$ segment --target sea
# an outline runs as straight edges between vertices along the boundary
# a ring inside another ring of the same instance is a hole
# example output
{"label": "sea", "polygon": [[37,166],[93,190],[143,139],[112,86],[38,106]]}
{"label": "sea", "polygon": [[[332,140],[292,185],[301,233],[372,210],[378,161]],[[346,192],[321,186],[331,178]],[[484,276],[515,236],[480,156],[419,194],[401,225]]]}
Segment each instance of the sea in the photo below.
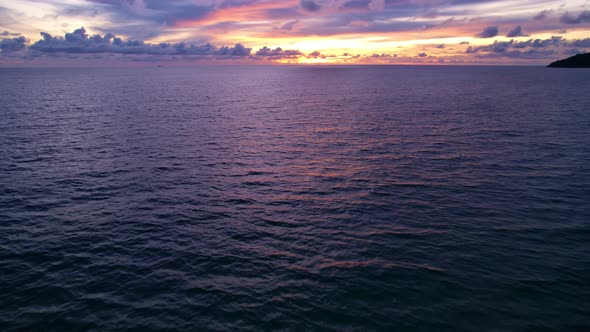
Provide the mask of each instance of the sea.
{"label": "sea", "polygon": [[590,331],[590,71],[585,69],[485,66],[224,66],[144,67],[132,68],[0,68],[0,331]]}

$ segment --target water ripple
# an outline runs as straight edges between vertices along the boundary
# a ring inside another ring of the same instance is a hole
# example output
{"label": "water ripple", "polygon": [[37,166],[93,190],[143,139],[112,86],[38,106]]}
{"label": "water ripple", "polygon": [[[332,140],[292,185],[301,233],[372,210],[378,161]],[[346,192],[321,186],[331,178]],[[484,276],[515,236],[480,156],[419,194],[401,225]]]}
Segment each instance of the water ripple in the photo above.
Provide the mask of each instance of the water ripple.
{"label": "water ripple", "polygon": [[590,244],[590,142],[587,134],[590,123],[589,77],[586,72],[510,67],[229,67],[102,69],[0,69],[0,284],[0,331],[75,330],[179,330],[462,331],[588,330]]}

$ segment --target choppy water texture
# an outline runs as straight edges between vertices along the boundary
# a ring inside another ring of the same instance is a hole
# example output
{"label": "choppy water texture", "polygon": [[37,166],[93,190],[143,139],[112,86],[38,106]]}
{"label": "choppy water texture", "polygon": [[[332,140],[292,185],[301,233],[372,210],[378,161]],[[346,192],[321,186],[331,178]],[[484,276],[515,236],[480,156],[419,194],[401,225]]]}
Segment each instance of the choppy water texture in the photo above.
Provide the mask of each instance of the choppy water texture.
{"label": "choppy water texture", "polygon": [[590,331],[590,74],[589,70],[501,67],[197,67],[185,68],[87,69],[0,69],[0,324],[2,331],[72,330],[167,330],[258,331],[262,330],[515,331]]}

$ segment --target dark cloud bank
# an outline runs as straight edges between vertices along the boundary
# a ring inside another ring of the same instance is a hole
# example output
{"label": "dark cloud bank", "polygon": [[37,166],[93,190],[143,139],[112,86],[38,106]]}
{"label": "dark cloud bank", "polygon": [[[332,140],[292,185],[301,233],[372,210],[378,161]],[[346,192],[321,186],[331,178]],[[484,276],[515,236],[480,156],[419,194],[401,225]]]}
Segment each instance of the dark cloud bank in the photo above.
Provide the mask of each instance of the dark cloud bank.
{"label": "dark cloud bank", "polygon": [[130,54],[141,55],[186,55],[207,56],[230,57],[244,57],[251,55],[251,49],[238,44],[232,47],[225,46],[218,48],[210,44],[200,45],[196,45],[181,43],[172,44],[168,43],[151,44],[138,40],[131,40],[125,41],[111,34],[89,36],[84,28],[80,28],[71,33],[66,33],[64,37],[54,37],[47,33],[41,32],[43,38],[30,46],[29,49],[35,51],[45,53],[77,53],[75,54],[94,53]]}
{"label": "dark cloud bank", "polygon": [[559,49],[565,49],[565,54],[582,53],[585,51],[581,48],[586,48],[590,47],[590,38],[569,41],[559,36],[555,36],[548,39],[531,39],[524,41],[517,41],[513,39],[509,41],[495,41],[491,45],[477,46],[469,46],[464,53],[471,54],[476,54],[480,57],[487,58],[505,57],[512,58],[527,58],[531,59],[538,58],[545,58],[552,55],[557,54]]}
{"label": "dark cloud bank", "polygon": [[233,46],[216,47],[208,43],[203,45],[188,44],[183,42],[174,44],[168,43],[151,44],[140,40],[124,40],[112,34],[100,35],[101,34],[88,35],[84,28],[80,28],[70,33],[66,33],[63,37],[56,37],[41,31],[42,38],[27,47],[28,42],[24,37],[0,39],[0,49],[3,55],[25,50],[29,52],[28,57],[35,57],[54,54],[103,54],[161,56],[184,56],[190,59],[266,59],[270,60],[291,59],[302,57],[311,57],[315,58],[322,55],[317,51],[306,55],[298,50],[284,50],[280,47],[273,49],[264,47],[255,52],[250,48],[238,43]]}
{"label": "dark cloud bank", "polygon": [[489,26],[485,28],[484,29],[484,30],[476,35],[476,37],[481,38],[491,38],[497,36],[499,32],[499,30],[497,26]]}
{"label": "dark cloud bank", "polygon": [[567,12],[563,15],[560,19],[561,22],[567,24],[577,24],[586,23],[590,22],[590,13],[589,9],[584,11],[577,14],[571,14]]}
{"label": "dark cloud bank", "polygon": [[[10,37],[0,40],[0,56],[11,58],[21,57],[28,59],[46,56],[68,55],[72,57],[85,54],[100,56],[100,54],[125,56],[130,55],[142,56],[142,60],[136,61],[155,61],[177,59],[197,60],[202,59],[236,59],[267,60],[274,61],[283,59],[288,60],[304,57],[309,58],[325,58],[333,56],[321,54],[317,51],[305,54],[298,50],[286,50],[279,47],[273,49],[264,47],[255,52],[239,43],[232,46],[216,47],[210,44],[198,45],[183,43],[167,43],[153,44],[138,40],[124,40],[112,34],[100,35],[88,35],[83,27],[61,37],[55,37],[41,31],[41,39],[29,45],[29,41],[19,34],[6,32],[1,35]],[[554,56],[559,53],[568,54],[583,53],[585,49],[590,48],[590,38],[575,40],[567,40],[562,37],[556,36],[548,39],[532,39],[521,41],[513,39],[509,41],[495,41],[489,45],[477,46],[468,46],[464,53],[473,55],[479,58],[497,58],[504,57],[518,59],[540,59]],[[482,38],[491,38],[498,35],[498,27],[493,26],[485,28],[478,36]],[[517,26],[508,33],[507,37],[519,37],[526,36],[521,26]],[[394,58],[398,55],[385,54],[375,54],[369,57]],[[421,52],[416,57],[423,58],[429,57],[425,52]],[[445,44],[438,44],[434,48],[445,48]],[[346,54],[344,56],[356,60],[360,55],[353,57]],[[461,45],[469,43],[462,41]]]}
{"label": "dark cloud bank", "polygon": [[20,36],[22,37],[12,38],[2,39],[0,42],[0,50],[4,53],[10,53],[22,50],[26,47],[27,41],[24,37]]}
{"label": "dark cloud bank", "polygon": [[524,33],[521,26],[517,26],[508,33],[507,36],[508,37],[512,38],[513,37],[519,37],[528,36],[528,35]]}

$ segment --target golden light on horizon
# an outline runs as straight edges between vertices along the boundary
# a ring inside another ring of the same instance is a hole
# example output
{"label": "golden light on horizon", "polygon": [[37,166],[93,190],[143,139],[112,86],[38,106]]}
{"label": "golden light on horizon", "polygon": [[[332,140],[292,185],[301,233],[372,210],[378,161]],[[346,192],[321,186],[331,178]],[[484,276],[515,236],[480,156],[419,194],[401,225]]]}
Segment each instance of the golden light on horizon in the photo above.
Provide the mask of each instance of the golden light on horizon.
{"label": "golden light on horizon", "polygon": [[[193,49],[189,52],[164,46],[180,43],[199,46],[211,44],[213,51],[224,46],[232,50],[221,56],[212,52],[209,60],[227,60],[228,56],[243,64],[247,59],[267,62],[312,64],[337,63],[428,63],[540,63],[575,52],[583,52],[590,47],[590,28],[587,23],[590,16],[583,0],[574,0],[563,6],[553,2],[534,3],[524,0],[509,0],[510,10],[506,6],[507,2],[482,2],[469,0],[456,4],[450,4],[370,1],[366,2],[341,0],[327,1],[312,0],[246,1],[192,1],[180,5],[174,2],[162,2],[157,5],[141,0],[130,0],[122,3],[85,0],[26,1],[6,3],[5,19],[0,25],[8,43],[23,43],[10,40],[15,36],[24,36],[29,40],[25,46],[4,46],[2,63],[14,63],[15,59],[6,57],[14,50],[25,50],[41,39],[40,32],[47,32],[53,36],[55,49],[46,51],[55,57],[63,53],[71,58],[98,57],[113,53],[118,56],[109,58],[124,60],[143,56],[162,57],[161,61],[177,61],[184,56],[204,56]],[[257,56],[257,51],[264,47],[292,52],[300,52],[301,57],[276,55],[269,57]],[[126,42],[116,45],[94,45],[94,35],[106,36],[113,33]],[[72,38],[72,32],[84,26],[88,35]],[[493,48],[494,43],[504,43],[510,50],[506,52],[499,48]],[[237,43],[243,45],[250,53],[232,49]],[[134,45],[135,41],[143,42],[143,49]],[[79,44],[75,42],[80,38],[89,38]],[[534,48],[529,40],[539,40]],[[518,49],[508,44],[520,42]],[[23,61],[37,58],[25,55]],[[321,56],[312,56],[313,52],[319,52]],[[135,49],[119,49],[128,46]]]}

